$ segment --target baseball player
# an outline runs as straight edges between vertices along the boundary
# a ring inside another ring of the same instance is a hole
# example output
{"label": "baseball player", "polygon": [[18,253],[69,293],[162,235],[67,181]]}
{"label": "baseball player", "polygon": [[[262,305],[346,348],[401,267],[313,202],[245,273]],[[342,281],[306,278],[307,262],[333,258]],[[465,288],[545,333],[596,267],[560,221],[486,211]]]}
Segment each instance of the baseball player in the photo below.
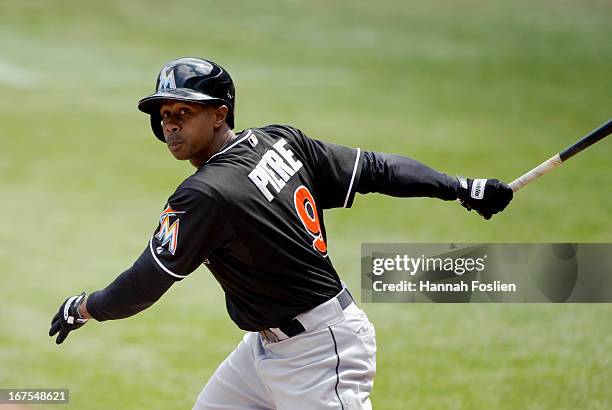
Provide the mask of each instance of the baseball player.
{"label": "baseball player", "polygon": [[59,344],[91,318],[100,321],[127,318],[151,306],[176,282],[182,280],[204,263],[225,291],[227,311],[238,327],[248,332],[232,353],[221,363],[197,398],[194,409],[354,409],[371,408],[369,397],[373,385],[376,345],[374,328],[340,279],[328,255],[323,210],[351,206],[355,195],[376,192],[399,197],[422,196],[461,201],[464,207],[478,211],[486,220],[504,209],[513,197],[511,187],[495,179],[470,179],[445,175],[407,157],[364,151],[315,140],[290,125],[270,125],[234,133],[235,89],[229,73],[216,63],[198,58],[181,58],[165,64],[157,77],[156,92],[140,100],[138,108],[149,115],[154,135],[165,144],[176,159],[189,161],[197,170],[181,183],[163,206],[157,226],[140,257],[103,290],[67,298],[53,318],[49,335]]}

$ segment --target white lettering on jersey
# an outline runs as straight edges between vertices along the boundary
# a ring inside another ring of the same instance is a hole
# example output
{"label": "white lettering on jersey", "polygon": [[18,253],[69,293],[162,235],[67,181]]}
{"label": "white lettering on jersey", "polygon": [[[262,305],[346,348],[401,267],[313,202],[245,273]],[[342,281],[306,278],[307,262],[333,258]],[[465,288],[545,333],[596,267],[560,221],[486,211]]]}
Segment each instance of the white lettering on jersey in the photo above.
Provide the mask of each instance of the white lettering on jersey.
{"label": "white lettering on jersey", "polygon": [[294,170],[296,172],[302,167],[302,163],[298,160],[293,159],[293,152],[283,147],[287,144],[287,140],[281,139],[273,145],[274,147],[291,166]]}
{"label": "white lettering on jersey", "polygon": [[263,158],[268,165],[286,182],[287,182],[294,173],[294,170],[286,163],[283,160],[276,151],[272,150],[268,150],[263,156]]}
{"label": "white lettering on jersey", "polygon": [[274,198],[270,191],[265,187],[269,182],[269,176],[261,166],[259,163],[248,175],[251,180],[257,187],[270,203]]}
{"label": "white lettering on jersey", "polygon": [[257,165],[248,175],[251,180],[260,191],[266,198],[270,202],[275,198],[268,188],[268,184],[279,194],[283,188],[292,176],[294,175],[302,168],[303,164],[298,160],[294,158],[294,153],[289,149],[284,147],[288,141],[281,139],[273,145],[274,149],[270,149],[266,151]]}
{"label": "white lettering on jersey", "polygon": [[280,192],[282,188],[285,184],[285,182],[277,176],[277,174],[270,168],[268,163],[263,159],[262,159],[258,165],[262,167],[266,172],[269,175],[270,179],[269,178],[270,183],[278,193]]}

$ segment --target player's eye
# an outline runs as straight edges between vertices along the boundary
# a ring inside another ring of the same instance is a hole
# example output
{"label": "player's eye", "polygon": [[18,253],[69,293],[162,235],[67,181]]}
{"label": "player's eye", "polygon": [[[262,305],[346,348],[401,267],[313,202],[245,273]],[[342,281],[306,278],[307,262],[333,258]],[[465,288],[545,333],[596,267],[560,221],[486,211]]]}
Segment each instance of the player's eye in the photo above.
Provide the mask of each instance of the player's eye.
{"label": "player's eye", "polygon": [[169,116],[169,112],[167,111],[165,111],[161,113],[162,120],[163,119],[167,119]]}
{"label": "player's eye", "polygon": [[180,115],[186,115],[190,113],[190,110],[187,108],[181,108],[179,112]]}

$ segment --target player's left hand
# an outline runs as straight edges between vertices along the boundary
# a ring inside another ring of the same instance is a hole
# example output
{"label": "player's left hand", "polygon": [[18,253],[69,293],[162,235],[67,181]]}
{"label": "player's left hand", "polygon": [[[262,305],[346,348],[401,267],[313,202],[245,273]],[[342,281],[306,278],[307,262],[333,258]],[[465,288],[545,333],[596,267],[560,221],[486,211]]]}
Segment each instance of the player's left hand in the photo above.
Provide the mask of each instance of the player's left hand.
{"label": "player's left hand", "polygon": [[473,209],[487,220],[491,218],[493,214],[503,211],[513,198],[513,192],[509,185],[496,179],[467,179],[458,175],[460,187],[458,193],[458,197],[462,205],[469,211]]}
{"label": "player's left hand", "polygon": [[67,299],[60,307],[58,313],[56,313],[51,322],[51,327],[49,331],[49,336],[53,337],[55,334],[59,333],[56,339],[56,344],[61,344],[66,338],[70,332],[81,327],[88,321],[79,314],[78,308],[80,304],[86,296],[85,291],[79,295],[73,296]]}

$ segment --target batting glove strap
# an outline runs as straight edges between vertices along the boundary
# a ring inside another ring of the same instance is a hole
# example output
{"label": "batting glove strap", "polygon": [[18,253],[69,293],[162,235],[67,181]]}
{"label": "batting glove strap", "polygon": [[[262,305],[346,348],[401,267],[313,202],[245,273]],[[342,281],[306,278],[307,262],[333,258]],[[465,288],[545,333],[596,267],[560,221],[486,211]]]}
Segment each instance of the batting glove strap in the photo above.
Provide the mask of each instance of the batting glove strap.
{"label": "batting glove strap", "polygon": [[468,211],[473,209],[486,219],[490,219],[492,215],[502,211],[509,203],[513,197],[513,191],[508,185],[496,179],[467,179],[461,176],[457,177],[460,187],[458,193],[458,197],[461,203]]}
{"label": "batting glove strap", "polygon": [[[88,319],[85,318],[80,314],[79,309],[80,304],[81,304],[86,296],[86,292],[84,292],[78,296],[74,296],[68,299],[74,299],[72,303],[67,301],[65,305],[64,312],[64,318],[68,323],[73,324],[74,322],[83,324],[86,323]],[[70,304],[70,310],[65,308]]]}
{"label": "batting glove strap", "polygon": [[60,307],[59,311],[56,313],[51,322],[51,327],[49,331],[49,336],[53,337],[57,333],[56,344],[61,344],[66,338],[70,332],[81,327],[86,323],[88,319],[82,317],[79,312],[78,308],[86,296],[85,291],[79,295],[73,296],[65,300]]}

